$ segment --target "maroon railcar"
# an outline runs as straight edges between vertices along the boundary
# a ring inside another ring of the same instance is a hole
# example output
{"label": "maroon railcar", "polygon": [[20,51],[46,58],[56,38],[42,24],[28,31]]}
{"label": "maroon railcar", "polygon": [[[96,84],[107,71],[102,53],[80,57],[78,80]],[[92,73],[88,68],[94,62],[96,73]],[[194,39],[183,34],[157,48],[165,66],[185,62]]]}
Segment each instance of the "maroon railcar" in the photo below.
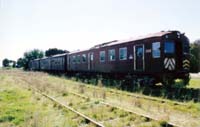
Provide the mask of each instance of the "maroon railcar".
{"label": "maroon railcar", "polygon": [[97,75],[106,76],[110,76],[118,78],[132,77],[133,79],[141,82],[145,81],[146,84],[153,84],[158,82],[162,82],[166,84],[171,84],[172,81],[177,78],[184,79],[185,83],[188,83],[190,63],[189,58],[189,39],[183,34],[178,31],[163,31],[138,38],[132,38],[125,40],[116,40],[109,42],[103,43],[95,46],[89,49],[82,51],[78,51],[67,54],[55,56],[38,60],[31,61],[29,65],[32,70],[38,69],[35,63],[39,63],[39,70],[46,71],[60,71],[64,69],[64,72],[70,73],[74,72],[77,73]]}
{"label": "maroon railcar", "polygon": [[36,60],[31,60],[29,63],[29,69],[32,70],[39,71],[40,69],[40,59],[34,59]]}
{"label": "maroon railcar", "polygon": [[83,72],[116,76],[120,76],[123,77],[128,75],[131,76],[138,77],[138,79],[142,79],[146,78],[155,83],[158,82],[162,82],[167,83],[172,81],[177,78],[188,79],[189,75],[189,69],[190,65],[189,60],[189,41],[187,37],[183,34],[178,31],[164,31],[137,38],[132,38],[125,40],[116,40],[98,45],[95,46],[90,49],[83,51],[78,51],[73,53],[69,53],[68,58],[68,63],[67,61],[68,70],[66,71],[83,73]]}
{"label": "maroon railcar", "polygon": [[50,62],[51,66],[49,71],[55,72],[59,72],[57,73],[61,72],[65,72],[67,69],[67,65],[66,67],[67,61],[67,53],[63,53],[65,54],[61,54],[55,55],[50,57]]}

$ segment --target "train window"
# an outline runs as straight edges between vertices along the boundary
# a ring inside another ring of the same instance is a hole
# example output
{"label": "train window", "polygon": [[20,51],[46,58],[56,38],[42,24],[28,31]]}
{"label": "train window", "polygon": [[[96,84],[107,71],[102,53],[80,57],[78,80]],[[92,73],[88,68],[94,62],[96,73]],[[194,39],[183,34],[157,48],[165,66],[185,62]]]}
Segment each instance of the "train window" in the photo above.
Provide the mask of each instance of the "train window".
{"label": "train window", "polygon": [[105,51],[100,51],[100,62],[105,62]]}
{"label": "train window", "polygon": [[115,49],[113,49],[109,50],[109,54],[108,52],[109,56],[109,60],[111,61],[114,61],[115,59]]}
{"label": "train window", "polygon": [[93,61],[94,57],[93,53],[91,53],[90,60]]}
{"label": "train window", "polygon": [[167,53],[174,53],[175,47],[174,42],[173,42],[168,41],[164,43],[164,52]]}
{"label": "train window", "polygon": [[72,56],[72,63],[75,64],[76,62],[76,56]]}
{"label": "train window", "polygon": [[160,58],[160,42],[156,42],[152,43],[152,57],[155,58]]}
{"label": "train window", "polygon": [[119,48],[119,59],[122,60],[126,60],[127,58],[127,48],[125,47],[123,48]]}
{"label": "train window", "polygon": [[80,63],[81,59],[80,55],[78,55],[77,58],[77,63]]}
{"label": "train window", "polygon": [[85,63],[86,61],[86,54],[82,54],[82,62]]}
{"label": "train window", "polygon": [[143,56],[143,47],[138,47],[136,51],[136,54],[137,58],[142,58]]}
{"label": "train window", "polygon": [[183,44],[183,52],[187,54],[188,52],[189,54],[189,47],[190,49],[189,44],[189,40],[188,39],[184,41]]}

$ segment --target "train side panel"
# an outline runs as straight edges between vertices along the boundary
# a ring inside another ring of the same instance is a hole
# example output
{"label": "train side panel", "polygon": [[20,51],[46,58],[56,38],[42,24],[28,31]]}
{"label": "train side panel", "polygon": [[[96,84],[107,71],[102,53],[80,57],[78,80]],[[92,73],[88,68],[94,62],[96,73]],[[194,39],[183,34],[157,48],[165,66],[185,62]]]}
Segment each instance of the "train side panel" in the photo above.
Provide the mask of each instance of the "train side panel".
{"label": "train side panel", "polygon": [[43,71],[50,71],[51,69],[50,57],[46,58],[44,58],[40,60],[40,70]]}
{"label": "train side panel", "polygon": [[52,71],[62,71],[62,72],[66,71],[66,67],[68,67],[66,65],[67,61],[66,56],[67,58],[67,54],[62,54],[60,55],[53,56],[50,58],[51,70]]}

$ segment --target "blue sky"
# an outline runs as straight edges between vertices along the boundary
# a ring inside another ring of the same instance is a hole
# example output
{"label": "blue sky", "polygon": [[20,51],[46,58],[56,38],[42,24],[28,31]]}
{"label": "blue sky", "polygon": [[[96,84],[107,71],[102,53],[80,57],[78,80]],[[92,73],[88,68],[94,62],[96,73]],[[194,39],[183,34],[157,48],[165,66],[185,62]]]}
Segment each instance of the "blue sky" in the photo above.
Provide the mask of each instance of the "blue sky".
{"label": "blue sky", "polygon": [[200,17],[199,10],[200,0],[168,0],[164,1],[158,0],[0,0],[0,63],[5,58],[16,60],[23,55],[24,52],[35,48],[43,50],[50,48],[59,48],[71,51],[78,49],[84,49],[92,46],[96,44],[117,39],[125,39],[131,37],[135,37],[164,30],[179,30],[186,33],[192,42],[193,41],[200,38]]}

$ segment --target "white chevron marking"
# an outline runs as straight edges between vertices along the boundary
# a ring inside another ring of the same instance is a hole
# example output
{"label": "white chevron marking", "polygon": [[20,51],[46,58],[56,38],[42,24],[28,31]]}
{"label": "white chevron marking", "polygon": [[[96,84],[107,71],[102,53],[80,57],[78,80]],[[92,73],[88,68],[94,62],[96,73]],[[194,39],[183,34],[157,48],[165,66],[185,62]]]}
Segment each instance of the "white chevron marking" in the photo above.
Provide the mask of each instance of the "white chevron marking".
{"label": "white chevron marking", "polygon": [[164,63],[165,68],[169,70],[174,70],[175,68],[176,63],[174,58],[165,58]]}

